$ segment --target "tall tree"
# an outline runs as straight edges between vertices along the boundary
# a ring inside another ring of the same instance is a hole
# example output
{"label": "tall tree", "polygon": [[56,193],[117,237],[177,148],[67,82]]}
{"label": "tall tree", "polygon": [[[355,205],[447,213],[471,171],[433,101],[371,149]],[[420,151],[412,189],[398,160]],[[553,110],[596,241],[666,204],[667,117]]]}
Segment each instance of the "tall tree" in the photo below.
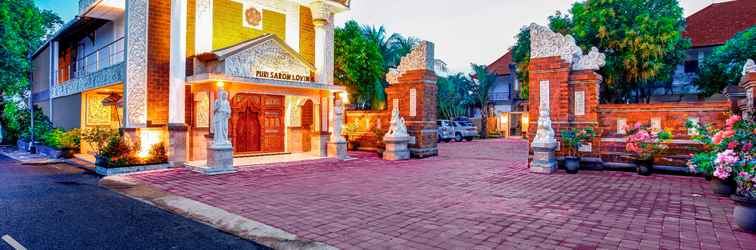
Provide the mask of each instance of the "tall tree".
{"label": "tall tree", "polygon": [[359,108],[364,109],[372,108],[377,109],[382,106],[381,102],[385,102],[385,97],[383,93],[383,82],[385,71],[383,67],[384,61],[378,44],[373,40],[367,38],[364,34],[361,26],[356,21],[349,21],[342,27],[336,29],[335,34],[335,72],[334,72],[336,83],[347,87],[350,93],[351,102]]}
{"label": "tall tree", "polygon": [[42,44],[45,38],[61,25],[61,19],[51,11],[38,9],[31,0],[0,0],[0,106],[4,112],[0,119],[6,131],[5,137],[6,141],[14,140],[20,135],[23,125],[13,126],[18,123],[19,113],[26,107],[20,100],[27,95],[30,88],[29,78],[28,78],[31,67],[28,56]]}
{"label": "tall tree", "polygon": [[481,138],[487,138],[488,134],[488,125],[487,123],[489,115],[489,110],[488,105],[490,97],[490,91],[494,84],[496,79],[496,74],[489,71],[485,65],[471,64],[474,75],[473,78],[474,79],[473,84],[470,85],[470,91],[475,98],[481,109]]}
{"label": "tall tree", "polygon": [[683,12],[677,0],[635,0],[627,1],[589,0],[574,3],[571,9],[573,24],[571,31],[579,46],[586,50],[594,46],[606,54],[606,65],[600,70],[607,88],[603,88],[602,99],[608,102],[648,102],[653,90],[661,84],[671,82],[674,68],[685,59],[685,51],[690,45],[690,41],[682,36],[685,26]]}
{"label": "tall tree", "polygon": [[722,46],[715,49],[714,53],[707,57],[701,66],[699,76],[693,83],[701,90],[701,95],[708,96],[719,93],[728,86],[738,84],[742,76],[742,71],[744,63],[749,59],[756,59],[756,25],[738,34],[728,41]]}
{"label": "tall tree", "polygon": [[[690,41],[682,36],[685,24],[681,9],[676,0],[634,0],[624,1],[602,0],[589,0],[572,4],[571,16],[557,12],[555,15],[549,17],[549,26],[553,31],[574,36],[578,45],[586,51],[592,47],[598,47],[607,57],[607,64],[599,71],[604,77],[601,96],[602,102],[649,102],[653,89],[671,85],[674,68],[685,59],[685,50],[690,46]],[[518,65],[518,78],[523,84],[521,97],[526,97],[529,59],[530,55],[530,40],[528,27],[523,27],[517,37],[519,42],[513,48],[513,59]]]}

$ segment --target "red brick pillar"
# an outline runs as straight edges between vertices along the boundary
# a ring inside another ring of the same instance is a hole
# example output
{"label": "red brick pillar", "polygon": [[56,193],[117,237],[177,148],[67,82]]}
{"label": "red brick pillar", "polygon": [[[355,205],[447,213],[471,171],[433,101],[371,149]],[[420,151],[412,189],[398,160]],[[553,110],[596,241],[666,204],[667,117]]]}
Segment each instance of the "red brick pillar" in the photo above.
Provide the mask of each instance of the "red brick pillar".
{"label": "red brick pillar", "polygon": [[397,83],[393,83],[386,89],[387,97],[387,108],[385,112],[390,113],[396,103],[399,107],[400,115],[405,119],[409,134],[414,138],[410,140],[409,147],[412,157],[423,158],[438,155],[436,124],[436,120],[437,98],[436,100],[437,87],[436,83],[437,77],[433,71],[429,70],[412,70],[402,73],[397,79]]}
{"label": "red brick pillar", "polygon": [[531,144],[536,135],[538,127],[538,120],[540,108],[541,98],[540,86],[541,82],[548,82],[549,86],[549,98],[550,116],[553,129],[558,138],[559,130],[565,128],[569,118],[569,99],[570,95],[569,90],[570,64],[558,56],[553,57],[535,58],[531,58],[529,69],[530,74],[529,81],[529,115],[528,138]]}
{"label": "red brick pillar", "polygon": [[147,114],[148,126],[163,126],[168,125],[169,87],[170,55],[170,33],[171,11],[171,0],[149,0],[148,43],[147,55],[148,59],[148,63],[146,68],[148,77],[147,86]]}
{"label": "red brick pillar", "polygon": [[[584,129],[582,128],[591,127],[599,134],[598,128],[599,122],[599,114],[598,110],[599,102],[599,86],[602,80],[602,76],[596,73],[592,70],[571,71],[569,78],[569,86],[568,125],[571,128]],[[598,153],[600,138],[595,137],[591,144],[581,150],[582,156],[587,157],[599,157]],[[566,152],[564,146],[560,152]],[[558,130],[557,137],[561,137]]]}

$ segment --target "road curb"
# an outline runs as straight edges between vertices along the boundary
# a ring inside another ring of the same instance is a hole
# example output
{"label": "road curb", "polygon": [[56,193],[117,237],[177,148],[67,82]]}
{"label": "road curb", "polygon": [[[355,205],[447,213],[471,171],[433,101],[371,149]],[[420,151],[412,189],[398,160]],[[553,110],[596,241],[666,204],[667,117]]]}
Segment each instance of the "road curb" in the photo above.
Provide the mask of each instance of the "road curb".
{"label": "road curb", "polygon": [[99,185],[129,197],[168,211],[211,226],[218,229],[245,239],[251,240],[270,248],[284,250],[337,250],[337,248],[323,243],[300,239],[295,235],[269,225],[255,221],[210,205],[166,192],[140,183],[127,176],[121,175],[104,177],[100,180]]}
{"label": "road curb", "polygon": [[28,160],[30,159],[25,159],[21,158],[14,154],[2,151],[0,151],[0,154],[7,157],[20,162],[22,166],[23,165],[30,165],[37,166],[48,165],[64,163],[64,161],[56,159],[50,159],[41,157],[38,159]]}

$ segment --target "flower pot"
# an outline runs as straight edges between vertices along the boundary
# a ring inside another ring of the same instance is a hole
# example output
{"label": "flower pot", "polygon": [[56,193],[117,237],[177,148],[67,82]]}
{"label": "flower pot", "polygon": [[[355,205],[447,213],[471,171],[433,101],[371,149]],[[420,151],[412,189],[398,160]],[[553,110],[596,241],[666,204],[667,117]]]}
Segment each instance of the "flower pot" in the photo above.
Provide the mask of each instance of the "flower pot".
{"label": "flower pot", "polygon": [[649,160],[635,160],[636,168],[638,174],[644,176],[649,176],[653,174],[654,169],[653,165],[655,160],[651,159],[647,159]]}
{"label": "flower pot", "polygon": [[570,174],[577,174],[580,166],[580,159],[581,158],[577,157],[567,156],[569,157],[565,157],[565,168],[567,173]]}
{"label": "flower pot", "polygon": [[710,186],[712,190],[712,192],[718,195],[723,196],[729,196],[735,193],[736,187],[735,180],[731,177],[726,180],[724,180],[717,178],[713,178],[710,182]]}
{"label": "flower pot", "polygon": [[731,198],[737,203],[733,212],[734,220],[737,226],[745,230],[756,234],[756,199],[750,199],[742,196],[736,195],[732,195]]}
{"label": "flower pot", "polygon": [[96,156],[95,159],[96,159],[95,164],[97,166],[103,166],[103,167],[107,166],[107,163],[108,161],[106,157],[98,156]]}

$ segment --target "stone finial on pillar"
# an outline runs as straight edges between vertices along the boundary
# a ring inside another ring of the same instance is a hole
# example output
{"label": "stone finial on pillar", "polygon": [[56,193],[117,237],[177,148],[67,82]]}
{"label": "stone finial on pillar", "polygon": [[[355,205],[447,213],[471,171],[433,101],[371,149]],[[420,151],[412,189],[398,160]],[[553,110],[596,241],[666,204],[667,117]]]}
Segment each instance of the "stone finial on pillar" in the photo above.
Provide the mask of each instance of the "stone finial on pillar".
{"label": "stone finial on pillar", "polygon": [[742,76],[741,80],[740,85],[745,91],[746,101],[746,107],[742,115],[747,119],[753,119],[752,115],[756,110],[756,100],[753,98],[756,98],[756,64],[752,59],[748,59],[745,64],[742,71]]}

